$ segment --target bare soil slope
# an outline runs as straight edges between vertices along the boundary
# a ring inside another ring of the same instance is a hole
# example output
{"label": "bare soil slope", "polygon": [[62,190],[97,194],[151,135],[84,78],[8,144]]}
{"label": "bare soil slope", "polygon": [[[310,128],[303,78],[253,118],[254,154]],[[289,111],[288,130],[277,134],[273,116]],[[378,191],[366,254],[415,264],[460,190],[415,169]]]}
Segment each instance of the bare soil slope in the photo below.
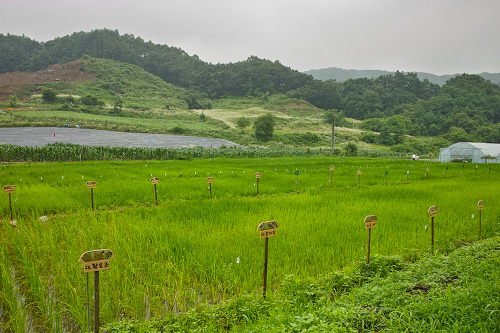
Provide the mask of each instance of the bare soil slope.
{"label": "bare soil slope", "polygon": [[80,70],[80,63],[86,60],[80,59],[64,64],[59,64],[53,65],[43,70],[31,73],[19,72],[0,74],[0,102],[8,99],[10,95],[14,94],[22,88],[23,86],[31,84],[53,83],[60,82],[82,82],[96,80],[95,76],[85,71]]}

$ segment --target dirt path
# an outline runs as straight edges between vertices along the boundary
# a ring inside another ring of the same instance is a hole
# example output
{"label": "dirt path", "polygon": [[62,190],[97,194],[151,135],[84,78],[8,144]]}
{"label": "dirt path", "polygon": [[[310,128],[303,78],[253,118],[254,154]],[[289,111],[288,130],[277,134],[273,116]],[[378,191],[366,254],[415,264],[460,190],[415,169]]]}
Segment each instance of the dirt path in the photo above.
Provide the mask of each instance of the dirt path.
{"label": "dirt path", "polygon": [[179,148],[193,146],[199,146],[207,148],[213,147],[218,148],[222,146],[241,146],[233,142],[227,140],[210,138],[176,135],[137,133],[132,133],[74,128],[44,127],[18,127],[14,128],[0,128],[0,143],[24,146],[42,146],[51,143],[60,142],[91,146],[143,147],[156,148]]}

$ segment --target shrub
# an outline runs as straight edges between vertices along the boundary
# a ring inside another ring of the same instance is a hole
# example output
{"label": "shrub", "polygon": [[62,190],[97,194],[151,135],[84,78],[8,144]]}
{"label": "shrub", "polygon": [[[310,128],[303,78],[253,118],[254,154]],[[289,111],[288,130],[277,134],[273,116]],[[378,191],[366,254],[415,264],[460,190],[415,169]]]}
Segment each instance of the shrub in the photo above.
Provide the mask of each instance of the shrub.
{"label": "shrub", "polygon": [[177,134],[183,134],[185,133],[185,129],[179,126],[177,126],[172,129],[172,133]]}
{"label": "shrub", "polygon": [[358,148],[359,147],[355,144],[351,142],[349,143],[348,143],[344,149],[346,157],[347,156],[357,156]]}
{"label": "shrub", "polygon": [[46,102],[51,102],[56,100],[57,92],[56,90],[49,88],[43,88],[42,93],[42,99]]}
{"label": "shrub", "polygon": [[241,117],[237,118],[237,126],[241,129],[243,130],[244,128],[248,127],[251,123],[250,119],[246,117]]}
{"label": "shrub", "polygon": [[378,140],[378,135],[372,132],[367,132],[362,135],[361,140],[367,143],[376,143]]}
{"label": "shrub", "polygon": [[81,103],[84,105],[91,106],[95,106],[104,105],[104,102],[98,100],[98,98],[89,94],[81,98]]}
{"label": "shrub", "polygon": [[10,96],[9,97],[9,107],[13,108],[17,106],[19,99],[17,95],[12,95]]}
{"label": "shrub", "polygon": [[271,114],[268,114],[260,116],[254,121],[255,135],[255,136],[258,140],[263,141],[269,141],[272,137],[274,130],[274,128],[276,121],[275,117]]}

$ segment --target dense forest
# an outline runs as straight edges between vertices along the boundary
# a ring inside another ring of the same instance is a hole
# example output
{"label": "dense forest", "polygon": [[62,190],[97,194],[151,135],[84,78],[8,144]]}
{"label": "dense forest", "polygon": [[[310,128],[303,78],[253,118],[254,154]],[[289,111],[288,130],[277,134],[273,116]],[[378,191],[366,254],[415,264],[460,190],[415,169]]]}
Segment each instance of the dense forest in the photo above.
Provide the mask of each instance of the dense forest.
{"label": "dense forest", "polygon": [[179,48],[156,44],[128,34],[121,35],[115,30],[102,29],[89,32],[79,32],[42,43],[32,40],[26,36],[0,35],[0,73],[19,71],[36,71],[57,63],[66,63],[86,56],[110,59],[136,65],[170,83],[201,93],[207,98],[216,99],[231,96],[253,96],[260,97],[277,93],[285,93],[292,97],[301,98],[322,109],[335,110],[337,114],[363,121],[361,127],[367,132],[363,140],[392,145],[401,143],[405,134],[432,136],[441,135],[450,141],[479,141],[500,143],[500,86],[477,75],[463,74],[450,79],[442,87],[427,80],[420,80],[416,73],[398,72],[373,78],[350,79],[344,82],[315,80],[311,75],[304,74],[276,62],[252,56],[241,62],[225,64],[213,64],[205,62],[195,55],[189,55]]}

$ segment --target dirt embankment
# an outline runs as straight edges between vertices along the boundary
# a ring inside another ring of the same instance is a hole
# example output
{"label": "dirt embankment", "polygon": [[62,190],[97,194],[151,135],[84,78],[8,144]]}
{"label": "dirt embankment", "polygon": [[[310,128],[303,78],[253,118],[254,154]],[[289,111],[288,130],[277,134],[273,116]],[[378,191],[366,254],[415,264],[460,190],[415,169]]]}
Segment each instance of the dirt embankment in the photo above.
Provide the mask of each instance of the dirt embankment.
{"label": "dirt embankment", "polygon": [[80,63],[86,60],[80,59],[64,64],[59,64],[53,65],[43,70],[31,73],[23,72],[17,72],[0,74],[0,101],[8,100],[9,96],[14,94],[21,89],[24,85],[35,84],[66,82],[82,82],[96,80],[95,76],[85,71],[80,70]]}

